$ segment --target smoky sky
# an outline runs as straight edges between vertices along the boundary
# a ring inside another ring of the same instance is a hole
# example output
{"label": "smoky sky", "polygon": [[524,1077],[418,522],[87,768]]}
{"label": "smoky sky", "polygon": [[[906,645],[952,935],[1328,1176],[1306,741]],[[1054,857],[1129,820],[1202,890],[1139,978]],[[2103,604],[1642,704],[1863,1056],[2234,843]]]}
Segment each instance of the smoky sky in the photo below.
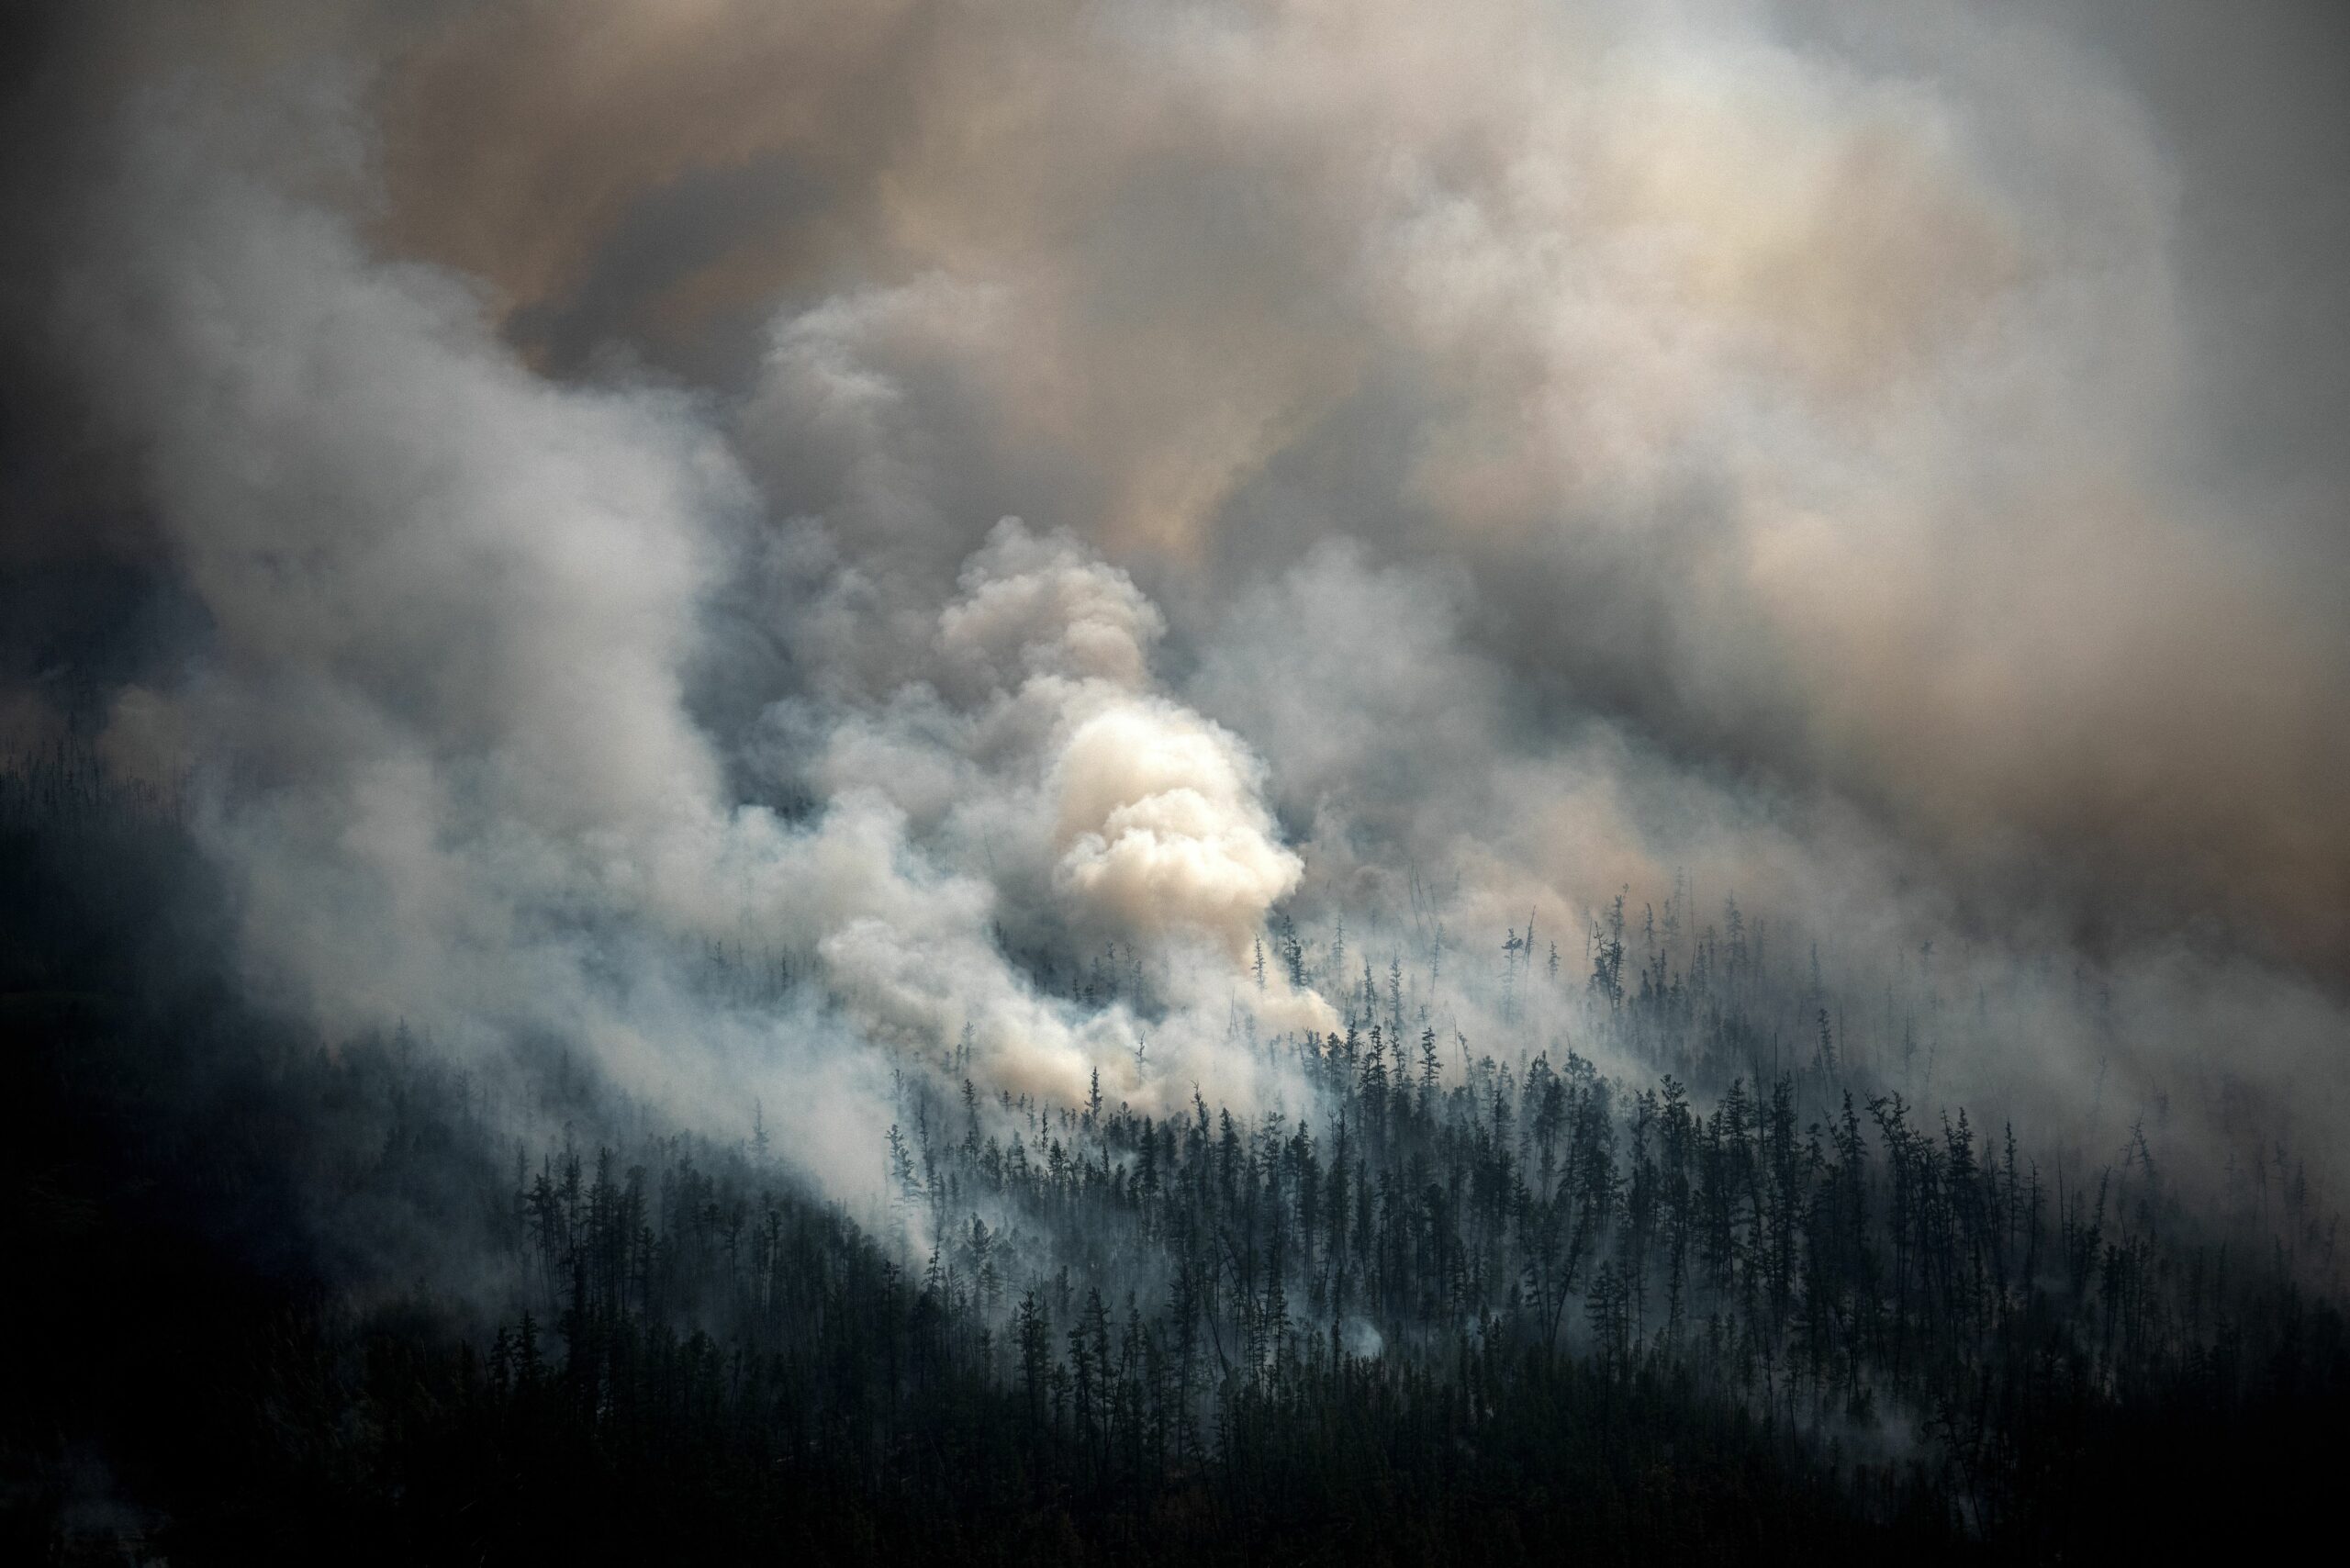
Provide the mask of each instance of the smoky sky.
{"label": "smoky sky", "polygon": [[[455,1039],[563,1031],[631,1087],[699,1114],[764,1083],[812,1144],[863,1136],[853,1107],[897,1051],[968,1036],[1005,1085],[1069,1097],[1097,1070],[1135,1098],[1280,1094],[1232,1031],[1326,1025],[1323,996],[1239,984],[1273,918],[1479,931],[1536,917],[1571,939],[1619,891],[1734,893],[1863,967],[1941,939],[2006,963],[2052,956],[2176,1002],[2155,1058],[2336,1073],[2350,930],[2350,543],[2345,543],[2350,117],[2336,102],[2345,29],[2323,6],[1469,4],[334,4],[18,7],[10,28],[1,722],[20,747],[75,736],[123,770],[179,781],[207,848],[232,874],[252,985],[338,1024],[429,1014]],[[697,997],[683,957],[722,944],[785,949],[822,974],[827,1006],[762,1018]],[[1153,966],[1154,1005],[1083,1014],[1038,994],[1014,955],[1109,944]]]}

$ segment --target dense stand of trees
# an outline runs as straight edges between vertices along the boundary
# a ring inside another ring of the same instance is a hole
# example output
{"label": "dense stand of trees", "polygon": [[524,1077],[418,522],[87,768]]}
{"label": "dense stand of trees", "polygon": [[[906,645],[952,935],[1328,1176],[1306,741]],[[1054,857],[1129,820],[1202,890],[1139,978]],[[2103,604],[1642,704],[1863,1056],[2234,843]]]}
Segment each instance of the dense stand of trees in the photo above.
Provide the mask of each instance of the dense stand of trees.
{"label": "dense stand of trees", "polygon": [[[127,794],[62,762],[0,781],[0,1042],[22,1133],[7,1142],[6,1249],[25,1264],[0,1324],[14,1354],[0,1419],[0,1543],[26,1560],[335,1561],[1208,1560],[1783,1559],[2123,1556],[2224,1528],[2241,1540],[2315,1511],[2350,1434],[2350,1348],[2334,1304],[2332,1215],[2287,1169],[2258,1215],[2202,1213],[2138,1128],[2109,1159],[2039,1145],[2035,1128],[1911,1103],[1926,1075],[1895,1023],[1874,1051],[1848,1045],[1808,966],[1774,966],[1733,906],[1709,929],[1684,932],[1682,892],[1640,930],[1612,908],[1564,955],[1529,927],[1506,934],[1484,1042],[1449,1027],[1438,987],[1474,964],[1437,946],[1408,968],[1278,925],[1263,969],[1340,1000],[1339,1027],[1252,1044],[1310,1092],[1296,1109],[1047,1104],[982,1092],[955,1044],[902,1076],[897,1125],[872,1157],[885,1196],[857,1214],[808,1196],[764,1145],[637,1130],[552,1058],[532,1074],[536,1118],[570,1130],[514,1146],[477,1085],[404,1033],[323,1048],[236,1002],[205,887],[165,798]],[[1142,967],[1113,953],[1030,963],[1043,984],[1147,1005]],[[794,983],[785,958],[713,953],[713,984],[772,994]]]}

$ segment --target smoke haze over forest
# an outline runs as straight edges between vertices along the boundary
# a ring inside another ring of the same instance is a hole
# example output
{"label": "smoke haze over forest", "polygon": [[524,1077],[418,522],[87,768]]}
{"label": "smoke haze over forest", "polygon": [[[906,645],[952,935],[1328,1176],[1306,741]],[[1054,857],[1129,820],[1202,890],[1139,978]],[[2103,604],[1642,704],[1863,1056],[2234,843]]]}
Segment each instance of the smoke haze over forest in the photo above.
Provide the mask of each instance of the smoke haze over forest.
{"label": "smoke haze over forest", "polygon": [[[1164,1072],[1117,1078],[1140,1101],[1216,1082],[1230,983],[1270,910],[1353,921],[1379,957],[1534,918],[1572,950],[1611,897],[1736,896],[1860,983],[1932,939],[1954,964],[2084,966],[2140,1012],[2124,1030],[2152,1064],[2338,1091],[2350,884],[2350,678],[2339,450],[2293,431],[2342,408],[2339,292],[2301,243],[2343,228],[2339,128],[2308,83],[2282,88],[2311,130],[2298,151],[2181,97],[2196,22],[1943,6],[1864,23],[1840,7],[1381,6],[84,6],[23,16],[12,113],[9,734],[19,748],[78,734],[121,771],[175,783],[231,878],[254,982],[343,1026],[411,1016],[455,1035],[572,1029],[636,1086],[677,1099],[856,1076],[864,1047],[949,1040],[968,1019],[1004,1083],[1061,1093],[1131,1058],[1130,1023],[1052,1018],[996,946],[1125,944],[1164,976]],[[851,1032],[699,1016],[665,960],[711,941],[813,953]],[[2224,92],[2325,23],[2288,11],[2230,34],[2208,91]]]}
{"label": "smoke haze over forest", "polygon": [[2350,1182],[2350,451],[2348,22],[2322,5],[1583,3],[958,4],[653,0],[152,4],[9,6],[0,134],[0,750],[79,759],[164,803],[206,868],[240,1004],[332,1042],[411,1034],[494,1094],[497,1141],[552,1137],[524,1084],[550,1045],[658,1125],[766,1149],[813,1194],[878,1216],[914,1077],[999,1104],[1315,1118],[1328,1088],[1270,1041],[1433,1031],[1448,1082],[1527,1028],[1632,1079],[1653,1065],[1577,1009],[1618,1007],[1654,953],[1659,994],[1716,939],[1751,945],[1756,1052],[1835,1062],[2109,1155],[2129,1137],[2214,1199],[2288,1142],[2329,1205]]}

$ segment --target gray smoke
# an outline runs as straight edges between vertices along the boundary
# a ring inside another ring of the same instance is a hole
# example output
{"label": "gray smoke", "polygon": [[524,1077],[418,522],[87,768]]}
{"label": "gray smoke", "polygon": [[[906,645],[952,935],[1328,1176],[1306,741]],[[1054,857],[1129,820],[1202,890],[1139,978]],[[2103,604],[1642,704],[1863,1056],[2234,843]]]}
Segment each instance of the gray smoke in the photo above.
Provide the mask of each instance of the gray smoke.
{"label": "gray smoke", "polygon": [[[2338,453],[2237,417],[2247,321],[2230,247],[2339,327],[2339,286],[2275,263],[2269,208],[2221,233],[2202,192],[2255,156],[2264,74],[2225,79],[2229,115],[2178,118],[2199,39],[2177,16],[1736,4],[769,6],[751,0],[408,6],[90,6],[27,24],[9,246],[11,568],[104,557],[196,608],[73,712],[30,669],[0,710],[20,741],[83,723],[122,771],[186,781],[205,841],[233,877],[252,984],[335,1031],[417,1018],[470,1052],[554,1036],[666,1113],[724,1131],[758,1103],[800,1161],[846,1193],[867,1186],[895,1069],[961,1050],[986,1088],[1070,1101],[1299,1103],[1259,1037],[1337,1022],[1361,961],[1413,965],[1464,1036],[1509,1026],[1493,958],[1528,920],[1579,984],[1592,920],[1691,887],[1702,919],[1732,896],[1845,991],[1947,1002],[1950,1092],[2078,1109],[2245,1081],[2325,1135],[2340,1082],[2350,923],[2350,673]],[[1353,959],[1299,985],[1259,958],[1277,919],[1354,932]],[[808,983],[755,1005],[708,983],[711,955],[773,955]],[[1110,955],[1126,978],[1105,1006],[1057,998],[1035,958]],[[2287,424],[2339,388],[2338,371],[2296,359],[2261,401]]]}

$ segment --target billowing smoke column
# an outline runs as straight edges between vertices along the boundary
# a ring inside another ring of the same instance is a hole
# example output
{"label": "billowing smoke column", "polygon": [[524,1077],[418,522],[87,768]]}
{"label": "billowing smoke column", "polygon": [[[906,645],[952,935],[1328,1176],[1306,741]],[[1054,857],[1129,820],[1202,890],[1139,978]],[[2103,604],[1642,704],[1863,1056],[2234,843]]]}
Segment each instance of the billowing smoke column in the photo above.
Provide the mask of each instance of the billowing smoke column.
{"label": "billowing smoke column", "polygon": [[[968,1043],[989,1085],[1072,1103],[1103,1078],[1141,1104],[1203,1081],[1248,1101],[1252,1069],[1218,1060],[1228,1023],[1188,1021],[1301,873],[1259,795],[1263,768],[1237,738],[1155,688],[1148,663],[1164,622],[1129,578],[1073,542],[1002,523],[903,651],[918,673],[875,700],[822,709],[784,699],[752,724],[822,790],[820,809],[794,823],[731,796],[721,745],[694,718],[688,688],[711,657],[703,620],[757,525],[755,495],[701,405],[679,393],[568,387],[532,375],[487,330],[475,297],[447,274],[369,257],[348,222],[134,121],[95,210],[89,244],[106,258],[68,280],[62,331],[90,367],[98,411],[136,442],[158,532],[209,618],[201,662],[178,684],[123,689],[101,743],[126,767],[188,768],[205,838],[232,870],[253,983],[337,1032],[410,1020],[477,1049],[533,1036],[575,1044],[620,1086],[695,1123],[726,1127],[755,1100],[818,1170],[860,1170],[890,1111],[878,1087],[899,1058]],[[1135,1017],[1046,1002],[998,948],[999,923],[1026,920],[1125,945],[1178,1007],[1152,1024],[1163,1069],[1146,1078]],[[730,949],[800,968],[814,993],[764,1010],[714,1000],[694,972],[703,954]]]}
{"label": "billowing smoke column", "polygon": [[1044,782],[1051,800],[1054,888],[1113,931],[1204,937],[1229,956],[1241,952],[1271,907],[1295,889],[1302,869],[1298,857],[1284,847],[1260,799],[1261,767],[1232,734],[1147,689],[1148,651],[1164,628],[1161,617],[1124,574],[1090,562],[1068,540],[1041,543],[1007,520],[964,569],[960,596],[941,617],[940,652],[949,664],[990,685],[981,727],[994,735],[1037,734],[1049,756]]}
{"label": "billowing smoke column", "polygon": [[[1246,948],[1302,872],[1259,796],[1262,767],[1235,735],[1151,688],[1148,661],[1163,621],[1125,575],[1097,561],[1069,538],[1041,539],[1005,519],[968,563],[934,631],[937,683],[910,683],[880,708],[816,715],[796,703],[769,718],[803,737],[785,753],[811,757],[810,775],[826,800],[863,801],[893,816],[923,854],[964,869],[973,902],[955,940],[913,909],[899,924],[868,919],[819,939],[829,974],[846,997],[917,1044],[940,1044],[968,1023],[991,1082],[1069,1103],[1091,1092],[1092,1075],[1140,1105],[1205,1081],[1250,1101],[1257,1067],[1242,1053],[1220,1053]],[[992,945],[1006,925],[1040,929],[1068,947],[1124,944],[1178,1011],[1150,1026],[1160,1038],[1158,1077],[1144,1078],[1142,1025],[1123,1007],[1073,1027],[1030,996]],[[1333,1016],[1315,998],[1250,989],[1250,1014],[1320,1025]]]}
{"label": "billowing smoke column", "polygon": [[[2084,972],[2114,1002],[2093,1030],[2054,1017],[1969,1067],[1975,1084],[2083,1098],[2116,1058],[2143,1072],[2335,1083],[2350,882],[2350,644],[2328,608],[2350,566],[2228,460],[2194,352],[2214,317],[2178,260],[2177,169],[2145,107],[2090,47],[1953,6],[1861,28],[1834,6],[1037,5],[290,6],[258,1],[174,13],[89,6],[43,23],[11,116],[8,345],[39,412],[7,438],[25,563],[98,554],[181,595],[187,624],[110,662],[91,729],[118,768],[186,779],[202,834],[232,878],[254,987],[341,1030],[417,1019],[464,1051],[564,1040],[628,1092],[717,1127],[758,1102],[805,1165],[854,1186],[890,1114],[890,1072],[949,1051],[992,1091],[1297,1106],[1260,1036],[1334,1025],[1360,977],[1261,959],[1278,921],[1356,931],[1355,963],[1470,950],[1447,1026],[1501,1029],[1508,1010],[1468,982],[1532,917],[1580,980],[1594,918],[1692,887],[1707,919],[1729,894],[1864,991],[1939,944],[1949,994],[2037,996]],[[711,961],[778,963],[800,983],[755,1004],[709,979]],[[30,678],[0,711],[34,740],[73,720]],[[1122,983],[1083,1005],[1042,976],[1108,954]],[[2295,481],[2338,504],[2350,487],[2326,470]]]}

